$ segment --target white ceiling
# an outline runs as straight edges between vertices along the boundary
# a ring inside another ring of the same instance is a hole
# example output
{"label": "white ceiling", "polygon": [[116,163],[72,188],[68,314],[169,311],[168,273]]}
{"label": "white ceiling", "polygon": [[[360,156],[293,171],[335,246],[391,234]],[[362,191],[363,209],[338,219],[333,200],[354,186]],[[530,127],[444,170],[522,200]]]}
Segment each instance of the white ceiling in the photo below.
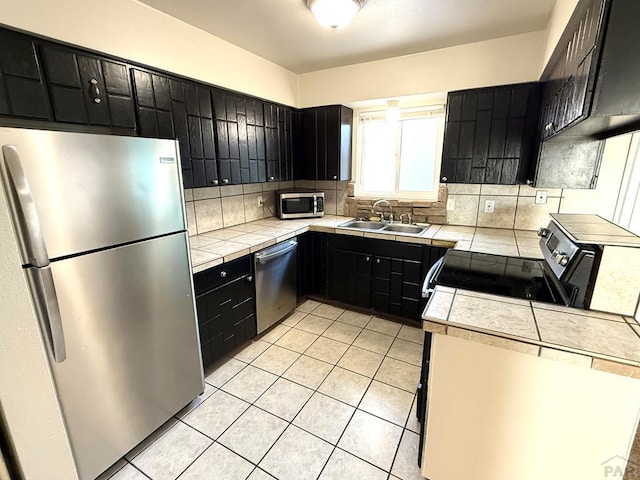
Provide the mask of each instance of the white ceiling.
{"label": "white ceiling", "polygon": [[256,54],[296,73],[301,73],[339,66],[375,60],[545,29],[556,0],[368,0],[350,25],[341,30],[335,31],[319,26],[303,0],[139,0],[144,3]]}

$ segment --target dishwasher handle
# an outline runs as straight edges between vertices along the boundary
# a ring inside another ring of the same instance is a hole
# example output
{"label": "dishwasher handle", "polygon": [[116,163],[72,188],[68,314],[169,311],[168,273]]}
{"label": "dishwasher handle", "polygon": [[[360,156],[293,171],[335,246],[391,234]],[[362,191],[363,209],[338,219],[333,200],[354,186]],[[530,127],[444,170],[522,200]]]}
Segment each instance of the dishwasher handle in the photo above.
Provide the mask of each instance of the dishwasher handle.
{"label": "dishwasher handle", "polygon": [[284,255],[297,248],[299,242],[291,241],[288,247],[273,253],[269,254],[257,254],[255,258],[258,263],[263,264],[269,262],[269,261]]}

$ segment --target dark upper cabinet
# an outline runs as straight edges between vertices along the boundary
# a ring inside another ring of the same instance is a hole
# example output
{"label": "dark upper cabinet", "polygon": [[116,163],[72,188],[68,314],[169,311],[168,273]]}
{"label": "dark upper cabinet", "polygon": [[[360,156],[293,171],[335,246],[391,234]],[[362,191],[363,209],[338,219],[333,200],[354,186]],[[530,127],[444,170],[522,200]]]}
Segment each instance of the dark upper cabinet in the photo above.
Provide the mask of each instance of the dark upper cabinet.
{"label": "dark upper cabinet", "polygon": [[51,114],[46,86],[37,55],[34,39],[28,36],[8,30],[0,29],[0,115],[32,119],[51,120]]}
{"label": "dark upper cabinet", "polygon": [[603,140],[612,136],[640,129],[640,59],[631,45],[640,43],[640,32],[636,21],[640,16],[640,3],[622,0],[581,0],[575,9],[543,73],[545,84],[539,130],[541,143],[534,179],[536,186],[554,188],[596,188],[604,145]]}
{"label": "dark upper cabinet", "polygon": [[215,89],[213,93],[216,128],[216,141],[221,183],[226,184],[250,183],[289,180],[293,178],[293,113],[292,109],[220,89]]}
{"label": "dark upper cabinet", "polygon": [[538,83],[519,84],[453,92],[448,95],[441,175],[441,182],[455,183],[515,184],[526,181],[530,172],[530,166],[534,161],[537,142],[536,134],[537,130],[541,98],[542,84]]}
{"label": "dark upper cabinet", "polygon": [[256,119],[262,119],[262,103],[246,98],[238,94],[214,88],[213,95],[214,114],[216,129],[216,141],[220,183],[224,185],[260,182],[265,181],[264,131],[262,126],[256,126]]}
{"label": "dark upper cabinet", "polygon": [[144,137],[177,139],[179,143],[184,188],[188,188],[218,185],[218,169],[216,152],[211,90],[209,87],[139,69],[132,69],[131,74],[133,79],[134,91],[137,107],[139,134]]}
{"label": "dark upper cabinet", "polygon": [[300,155],[296,158],[294,166],[296,179],[317,180],[349,180],[351,176],[351,155],[353,112],[350,108],[339,105],[317,107],[302,109],[302,146]]}
{"label": "dark upper cabinet", "polygon": [[41,57],[52,106],[55,121],[60,122],[135,129],[134,104],[131,91],[127,65],[125,64],[86,54],[77,50],[43,42],[40,46]]}
{"label": "dark upper cabinet", "polygon": [[640,128],[640,59],[631,46],[640,43],[640,31],[637,27],[637,19],[640,15],[640,3],[622,0],[582,0],[577,6],[541,78],[546,82],[544,93],[541,136],[547,138],[565,132],[572,136],[581,136],[601,139]]}

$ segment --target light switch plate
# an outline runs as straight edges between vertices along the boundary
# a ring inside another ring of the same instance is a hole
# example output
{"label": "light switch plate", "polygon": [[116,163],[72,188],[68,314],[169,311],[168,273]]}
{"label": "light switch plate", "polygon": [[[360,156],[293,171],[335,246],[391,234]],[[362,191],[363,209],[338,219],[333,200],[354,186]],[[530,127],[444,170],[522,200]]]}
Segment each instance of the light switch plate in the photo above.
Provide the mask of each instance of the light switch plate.
{"label": "light switch plate", "polygon": [[455,210],[455,198],[448,198],[447,201],[446,208],[448,211],[452,211]]}
{"label": "light switch plate", "polygon": [[495,200],[486,200],[485,202],[484,213],[494,213],[495,204]]}
{"label": "light switch plate", "polygon": [[264,205],[263,198],[262,196],[258,196],[257,203],[258,201],[258,207],[262,207]]}
{"label": "light switch plate", "polygon": [[537,192],[536,190],[535,204],[546,204],[547,202],[548,192],[543,190],[538,190]]}

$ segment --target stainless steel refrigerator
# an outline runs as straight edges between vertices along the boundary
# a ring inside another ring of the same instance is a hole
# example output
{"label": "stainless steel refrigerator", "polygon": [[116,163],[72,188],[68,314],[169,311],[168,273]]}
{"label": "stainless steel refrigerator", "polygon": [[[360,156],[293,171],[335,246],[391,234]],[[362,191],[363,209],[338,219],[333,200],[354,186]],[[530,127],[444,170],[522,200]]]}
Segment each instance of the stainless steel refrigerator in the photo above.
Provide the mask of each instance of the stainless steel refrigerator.
{"label": "stainless steel refrigerator", "polygon": [[38,316],[60,407],[79,478],[83,480],[96,477],[204,390],[185,217],[178,147],[176,141],[6,128],[0,128],[0,171],[22,256],[21,260]]}

